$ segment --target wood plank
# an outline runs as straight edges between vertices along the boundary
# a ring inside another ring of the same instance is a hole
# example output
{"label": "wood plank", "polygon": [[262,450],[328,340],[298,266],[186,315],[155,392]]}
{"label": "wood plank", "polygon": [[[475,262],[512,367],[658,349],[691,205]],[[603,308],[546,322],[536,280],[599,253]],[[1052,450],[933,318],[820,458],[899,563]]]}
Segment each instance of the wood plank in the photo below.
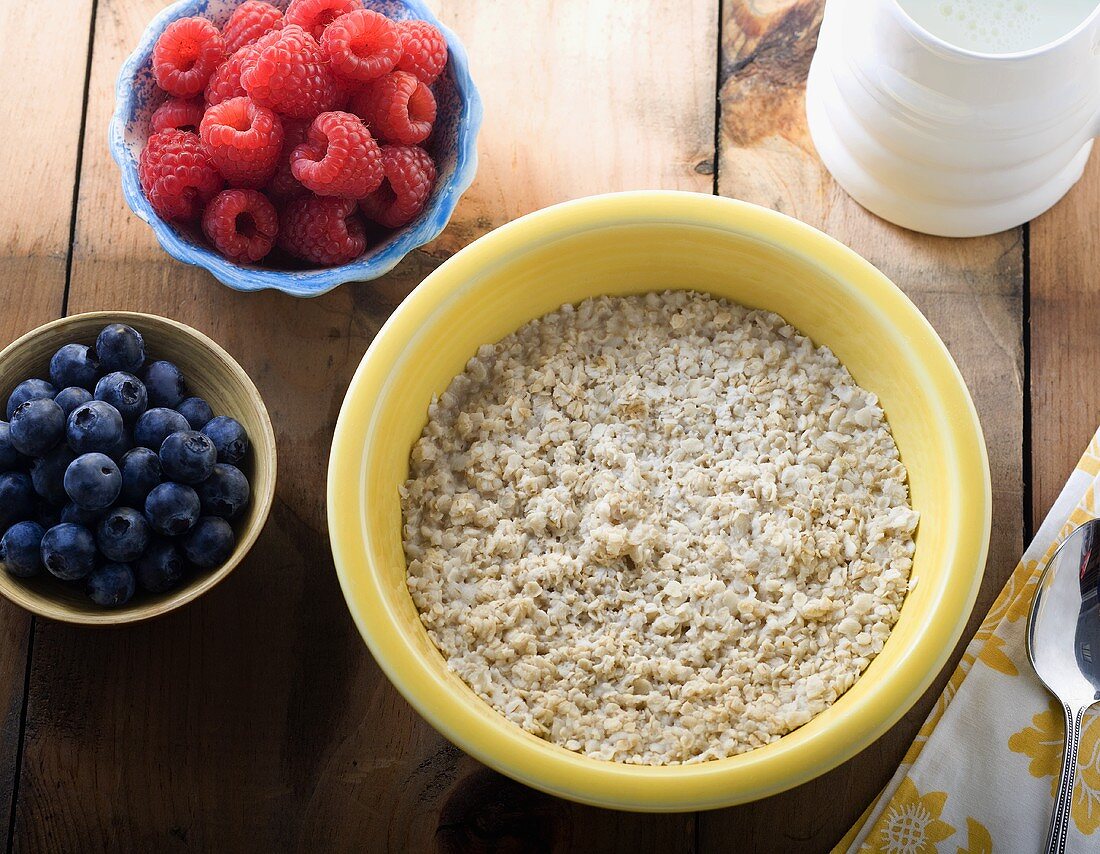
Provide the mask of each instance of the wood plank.
{"label": "wood plank", "polygon": [[485,0],[436,4],[467,43],[487,106],[479,178],[446,235],[381,282],[344,287],[317,301],[298,301],[276,294],[241,296],[161,254],[147,228],[126,211],[101,136],[109,115],[115,70],[163,0],[100,0],[70,300],[71,311],[118,307],[162,313],[194,325],[223,343],[254,377],[270,408],[279,441],[281,478],[272,519],[250,559],[222,585],[197,603],[151,624],[94,633],[54,624],[39,627],[34,651],[15,848],[27,851],[83,849],[195,850],[690,851],[694,846],[694,816],[634,816],[583,808],[519,787],[466,758],[422,722],[387,682],[369,656],[345,610],[329,557],[324,512],[325,467],[331,434],[346,385],[373,335],[400,299],[442,258],[485,231],[522,212],[597,190],[658,186],[710,190],[712,178],[695,167],[712,159],[718,14],[715,0],[502,5]]}
{"label": "wood plank", "polygon": [[[5,185],[0,201],[0,348],[30,329],[61,315],[64,296],[70,237],[72,191],[75,184],[83,108],[84,74],[89,46],[92,0],[78,0],[51,23],[50,50],[41,50],[42,10],[33,4],[3,4],[0,8],[0,165]],[[9,828],[21,728],[28,646],[32,621],[28,613],[3,601],[0,610],[0,828]]]}
{"label": "wood plank", "polygon": [[1093,155],[1079,184],[1057,205],[1030,225],[1030,307],[1031,453],[1033,484],[1031,511],[1034,525],[1039,526],[1100,422],[1100,389],[1095,368],[1100,362],[1100,285],[1096,271],[1100,268],[1100,158]]}
{"label": "wood plank", "polygon": [[72,6],[51,31],[49,52],[41,49],[42,12],[32,4],[2,4],[0,12],[0,110],[0,171],[6,181],[0,207],[0,261],[3,265],[3,312],[0,316],[5,341],[39,322],[60,316],[69,247],[72,199],[83,107],[84,73],[89,45],[91,0],[82,0]]}
{"label": "wood plank", "polygon": [[628,3],[600,0],[580,3],[530,4],[495,4],[486,0],[445,0],[436,4],[439,16],[463,38],[485,106],[485,121],[479,142],[480,174],[437,247],[453,252],[491,228],[547,205],[584,195],[634,189],[679,189],[710,193],[713,185],[714,97],[718,12],[718,0],[645,0]]}
{"label": "wood plank", "polygon": [[[1023,246],[1021,229],[971,241],[933,238],[893,227],[862,210],[832,181],[815,154],[804,119],[804,84],[820,20],[823,0],[767,0],[750,4],[728,0],[723,5],[719,164],[719,192],[787,212],[833,235],[873,262],[913,299],[949,346],[974,396],[988,444],[994,489],[994,527],[985,581],[966,636],[972,633],[1020,556],[1023,530],[1022,463],[1022,328]],[[723,840],[738,839],[743,851],[828,850],[848,829],[893,773],[951,668],[891,732],[846,765],[792,792],[752,805],[700,816],[700,850],[719,850]]]}

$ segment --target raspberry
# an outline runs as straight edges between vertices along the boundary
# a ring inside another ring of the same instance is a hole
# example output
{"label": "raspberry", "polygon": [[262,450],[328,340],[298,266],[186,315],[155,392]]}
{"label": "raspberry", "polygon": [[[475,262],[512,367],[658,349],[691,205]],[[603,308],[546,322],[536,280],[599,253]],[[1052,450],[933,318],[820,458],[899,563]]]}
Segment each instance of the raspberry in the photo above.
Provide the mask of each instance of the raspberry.
{"label": "raspberry", "polygon": [[359,118],[352,114],[343,112],[327,112],[317,117],[310,127],[307,139],[294,150],[291,156],[292,175],[307,188],[320,196],[334,196],[357,199],[374,192],[382,182],[383,174],[381,154],[377,144]]}
{"label": "raspberry", "polygon": [[291,170],[291,155],[295,148],[305,140],[309,130],[310,123],[302,120],[283,119],[284,140],[275,174],[265,189],[270,197],[286,200],[308,194],[307,190],[294,177]]}
{"label": "raspberry", "polygon": [[229,189],[221,192],[207,205],[202,218],[202,229],[215,248],[232,262],[258,262],[272,250],[278,230],[278,219],[275,207],[261,192],[248,189]]}
{"label": "raspberry", "polygon": [[274,173],[283,141],[282,123],[273,111],[257,105],[246,97],[236,97],[208,108],[201,122],[200,134],[204,147],[212,161],[231,186],[257,188],[267,182]]}
{"label": "raspberry", "polygon": [[296,24],[312,35],[318,41],[328,24],[340,16],[349,12],[362,9],[363,5],[361,0],[292,0],[286,11],[284,19],[287,24]]}
{"label": "raspberry", "polygon": [[155,44],[152,54],[154,75],[159,86],[171,95],[182,98],[194,97],[203,91],[212,73],[225,58],[224,42],[216,27],[204,18],[191,17],[177,20],[168,25]]}
{"label": "raspberry", "polygon": [[446,66],[448,55],[448,47],[442,34],[437,28],[425,21],[419,20],[408,20],[399,22],[395,25],[401,41],[402,55],[395,67],[399,70],[410,72],[425,84],[430,86],[442,73]]}
{"label": "raspberry", "polygon": [[253,46],[244,46],[218,67],[211,76],[205,90],[204,98],[207,105],[215,105],[234,97],[247,95],[240,83],[240,77],[244,61],[250,54],[254,53]]}
{"label": "raspberry", "polygon": [[412,144],[424,141],[430,134],[436,115],[436,103],[430,89],[409,72],[395,71],[376,81],[356,97],[353,102],[353,111],[362,118],[375,136],[391,143]]}
{"label": "raspberry", "polygon": [[241,84],[254,101],[281,114],[296,118],[311,118],[330,109],[335,103],[339,93],[334,78],[315,40],[299,26],[287,23],[280,31],[270,34],[257,44],[258,52],[254,59],[247,60],[241,75]]}
{"label": "raspberry", "polygon": [[401,41],[397,29],[391,21],[383,15],[369,10],[360,9],[341,16],[332,22],[325,30],[321,38],[321,47],[336,74],[348,79],[358,81],[370,81],[390,72],[402,55]]}
{"label": "raspberry", "polygon": [[222,30],[226,53],[230,56],[242,47],[252,43],[270,31],[281,27],[283,16],[281,11],[268,3],[257,0],[247,0],[243,4],[237,7]]}
{"label": "raspberry", "polygon": [[335,98],[334,105],[329,111],[339,111],[350,112],[349,108],[353,95],[362,85],[333,74],[337,93]]}
{"label": "raspberry", "polygon": [[224,187],[223,179],[203,149],[202,143],[196,134],[178,130],[166,130],[150,136],[139,160],[139,177],[142,188],[157,215],[165,219],[188,220],[197,219],[206,203]]}
{"label": "raspberry", "polygon": [[386,178],[376,192],[360,201],[360,209],[370,219],[387,228],[394,229],[402,227],[417,217],[426,205],[436,179],[436,167],[428,153],[418,146],[383,146],[381,150],[382,167]]}
{"label": "raspberry", "polygon": [[150,122],[153,133],[169,129],[185,130],[197,133],[202,119],[204,110],[201,102],[197,100],[187,100],[171,97],[158,107],[151,117]]}
{"label": "raspberry", "polygon": [[233,97],[238,97],[248,95],[241,84],[241,75],[246,65],[255,60],[260,50],[278,39],[277,30],[263,35],[255,42],[242,47],[216,69],[206,88],[205,99],[208,106],[219,103]]}
{"label": "raspberry", "polygon": [[289,202],[283,210],[278,245],[294,256],[319,265],[339,265],[352,260],[364,252],[366,245],[364,225],[356,212],[355,200],[310,195]]}

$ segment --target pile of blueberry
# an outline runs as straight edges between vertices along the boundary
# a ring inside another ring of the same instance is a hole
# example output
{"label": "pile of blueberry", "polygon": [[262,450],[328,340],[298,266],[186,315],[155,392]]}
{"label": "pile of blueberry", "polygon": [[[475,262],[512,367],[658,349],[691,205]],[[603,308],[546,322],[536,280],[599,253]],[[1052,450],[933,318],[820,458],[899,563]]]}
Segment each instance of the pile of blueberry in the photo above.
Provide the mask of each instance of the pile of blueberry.
{"label": "pile of blueberry", "polygon": [[136,329],[115,323],[103,329],[93,347],[67,343],[51,358],[49,380],[29,379],[17,386],[6,403],[6,422],[0,420],[0,567],[12,575],[29,578],[44,569],[62,581],[83,583],[89,597],[100,606],[117,607],[129,601],[138,587],[151,593],[163,593],[178,585],[190,566],[208,570],[224,563],[235,548],[235,534],[229,523],[249,501],[249,482],[239,467],[249,452],[249,440],[242,425],[231,417],[215,416],[203,398],[186,396],[184,377],[171,361],[146,361],[144,339]]}

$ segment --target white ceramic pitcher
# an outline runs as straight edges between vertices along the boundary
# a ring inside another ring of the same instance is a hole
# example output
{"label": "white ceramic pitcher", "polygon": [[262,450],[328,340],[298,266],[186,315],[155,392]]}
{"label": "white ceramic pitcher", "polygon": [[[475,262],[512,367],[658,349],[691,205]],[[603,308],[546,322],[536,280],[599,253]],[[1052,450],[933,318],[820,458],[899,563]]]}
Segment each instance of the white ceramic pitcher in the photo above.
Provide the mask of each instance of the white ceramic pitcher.
{"label": "white ceramic pitcher", "polygon": [[1018,53],[980,53],[953,46],[920,27],[894,0],[827,0],[816,53],[812,60],[806,94],[809,130],[822,160],[841,186],[861,205],[889,221],[922,232],[957,237],[989,234],[1024,223],[1052,206],[1078,181],[1100,128],[1100,5],[1078,27],[1044,46]]}

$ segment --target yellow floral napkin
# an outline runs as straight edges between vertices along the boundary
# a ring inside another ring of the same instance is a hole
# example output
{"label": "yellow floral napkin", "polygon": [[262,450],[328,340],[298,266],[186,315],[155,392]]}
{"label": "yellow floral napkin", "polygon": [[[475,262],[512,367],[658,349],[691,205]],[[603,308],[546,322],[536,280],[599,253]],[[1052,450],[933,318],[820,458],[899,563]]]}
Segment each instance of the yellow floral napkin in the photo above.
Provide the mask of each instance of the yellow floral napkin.
{"label": "yellow floral napkin", "polygon": [[[1062,756],[1063,715],[1027,661],[1025,642],[1027,618],[1040,570],[1066,534],[1078,525],[1100,515],[1100,433],[1099,429],[969,647],[890,783],[833,852],[856,854],[965,854],[980,852],[1027,852],[1043,850]],[[1100,851],[1100,714],[1093,713],[1085,721],[1072,806],[1068,851]]]}

